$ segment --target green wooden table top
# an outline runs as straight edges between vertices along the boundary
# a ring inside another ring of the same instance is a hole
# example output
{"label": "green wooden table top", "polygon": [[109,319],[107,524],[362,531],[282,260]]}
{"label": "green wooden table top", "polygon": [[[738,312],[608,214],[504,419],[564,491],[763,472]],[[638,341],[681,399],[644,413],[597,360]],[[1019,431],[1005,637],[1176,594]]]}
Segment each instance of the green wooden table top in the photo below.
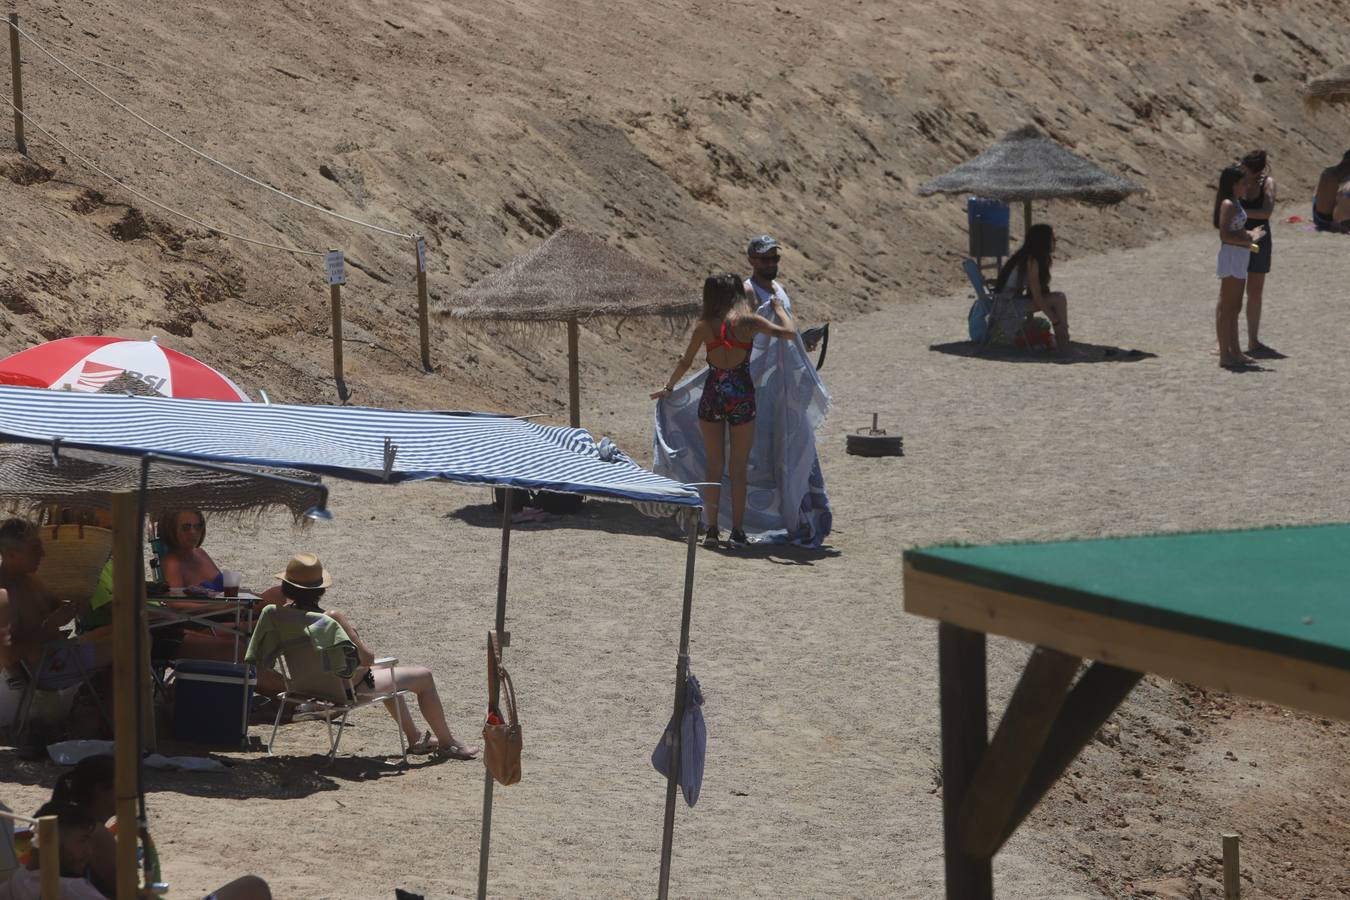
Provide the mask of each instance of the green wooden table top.
{"label": "green wooden table top", "polygon": [[906,550],[905,559],[916,570],[1127,621],[1257,649],[1350,670],[1350,524],[1329,525],[1024,544],[931,547]]}

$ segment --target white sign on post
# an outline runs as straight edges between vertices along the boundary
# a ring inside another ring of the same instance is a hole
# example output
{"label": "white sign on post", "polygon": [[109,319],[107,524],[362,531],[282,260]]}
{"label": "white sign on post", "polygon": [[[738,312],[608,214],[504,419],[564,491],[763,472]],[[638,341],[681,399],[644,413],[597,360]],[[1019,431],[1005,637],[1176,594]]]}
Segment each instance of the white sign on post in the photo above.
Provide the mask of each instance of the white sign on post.
{"label": "white sign on post", "polygon": [[345,269],[343,252],[339,250],[331,250],[326,255],[325,259],[328,281],[329,285],[338,285],[345,284]]}
{"label": "white sign on post", "polygon": [[417,263],[419,272],[426,272],[426,245],[424,237],[419,235],[416,239]]}

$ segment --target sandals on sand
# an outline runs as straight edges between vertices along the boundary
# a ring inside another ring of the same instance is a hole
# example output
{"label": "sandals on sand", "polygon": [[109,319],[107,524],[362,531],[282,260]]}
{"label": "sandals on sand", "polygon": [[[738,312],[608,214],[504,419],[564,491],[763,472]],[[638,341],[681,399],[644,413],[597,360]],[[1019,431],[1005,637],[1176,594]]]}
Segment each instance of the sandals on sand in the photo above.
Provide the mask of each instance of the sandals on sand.
{"label": "sandals on sand", "polygon": [[426,731],[420,741],[415,742],[408,747],[408,753],[418,755],[444,756],[459,760],[470,760],[476,758],[481,748],[461,744],[450,747],[442,747],[430,731]]}

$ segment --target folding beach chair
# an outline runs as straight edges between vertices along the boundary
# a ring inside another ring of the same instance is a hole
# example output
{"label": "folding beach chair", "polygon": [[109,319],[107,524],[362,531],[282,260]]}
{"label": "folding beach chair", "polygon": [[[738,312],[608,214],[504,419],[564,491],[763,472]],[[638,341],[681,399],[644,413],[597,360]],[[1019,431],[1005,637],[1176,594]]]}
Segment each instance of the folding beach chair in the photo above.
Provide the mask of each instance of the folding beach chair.
{"label": "folding beach chair", "polygon": [[17,744],[24,742],[33,723],[42,695],[59,694],[62,714],[69,713],[79,688],[91,691],[100,716],[110,725],[103,701],[92,681],[103,670],[69,652],[74,645],[74,641],[54,642],[46,646],[36,666],[22,665],[22,675],[10,678],[10,685],[20,691],[20,699],[11,729]]}
{"label": "folding beach chair", "polygon": [[985,279],[978,264],[973,258],[963,258],[962,266],[976,294],[976,298],[968,314],[968,326],[970,339],[977,344],[986,345],[994,338],[996,331],[1005,330],[1009,321],[1018,323],[1008,338],[1026,335],[1026,314],[1016,309],[1009,308],[1017,298],[1002,297],[991,292],[991,286]]}
{"label": "folding beach chair", "polygon": [[[267,746],[270,754],[287,707],[296,709],[291,722],[322,720],[327,725],[330,744],[329,760],[334,759],[349,713],[387,700],[403,705],[411,691],[392,691],[385,693],[359,689],[350,679],[359,666],[356,647],[337,622],[327,615],[269,605],[260,616],[245,656],[245,662],[268,667],[279,657],[285,688],[280,700],[272,734]],[[397,658],[377,658],[371,668],[395,669]],[[407,747],[402,728],[395,718],[403,763],[407,764]]]}

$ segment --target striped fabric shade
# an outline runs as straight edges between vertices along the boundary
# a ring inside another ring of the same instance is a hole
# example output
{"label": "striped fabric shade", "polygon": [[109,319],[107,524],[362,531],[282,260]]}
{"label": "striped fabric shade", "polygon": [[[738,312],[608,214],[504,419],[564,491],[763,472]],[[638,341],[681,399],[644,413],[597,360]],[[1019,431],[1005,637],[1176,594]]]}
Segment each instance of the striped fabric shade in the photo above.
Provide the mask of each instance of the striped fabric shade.
{"label": "striped fabric shade", "polygon": [[647,503],[700,506],[698,490],[651,473],[621,454],[613,461],[603,460],[593,438],[585,430],[541,425],[510,417],[485,414],[390,410],[339,406],[315,407],[56,392],[0,385],[0,436],[19,441],[47,443],[58,437],[66,445],[119,453],[162,453],[222,463],[294,468],[351,480],[395,482],[438,478],[465,484],[550,490]]}

